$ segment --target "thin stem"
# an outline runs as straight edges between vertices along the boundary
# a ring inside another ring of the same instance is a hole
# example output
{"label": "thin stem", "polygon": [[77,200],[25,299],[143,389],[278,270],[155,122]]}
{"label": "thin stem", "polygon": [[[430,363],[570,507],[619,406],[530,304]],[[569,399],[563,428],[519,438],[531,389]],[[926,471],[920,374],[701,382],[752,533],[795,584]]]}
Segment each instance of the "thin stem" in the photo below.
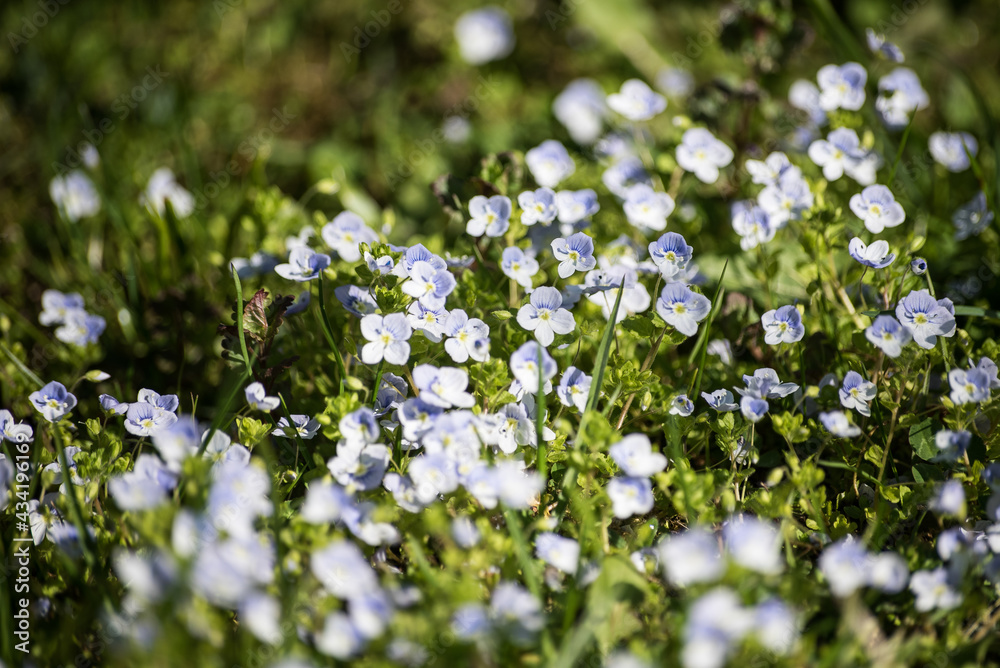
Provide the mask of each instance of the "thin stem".
{"label": "thin stem", "polygon": [[339,380],[339,391],[338,396],[344,392],[345,382],[347,374],[345,364],[337,346],[329,323],[326,308],[324,289],[324,277],[322,272],[319,273],[318,294],[320,310],[320,322],[329,345],[335,356],[340,377]]}

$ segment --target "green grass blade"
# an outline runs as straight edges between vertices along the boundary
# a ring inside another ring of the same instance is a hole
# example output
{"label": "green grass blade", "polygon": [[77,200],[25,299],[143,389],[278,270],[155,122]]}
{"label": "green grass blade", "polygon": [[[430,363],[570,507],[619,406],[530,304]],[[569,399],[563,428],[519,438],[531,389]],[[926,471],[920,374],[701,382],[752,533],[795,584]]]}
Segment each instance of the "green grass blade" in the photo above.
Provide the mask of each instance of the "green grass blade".
{"label": "green grass blade", "polygon": [[595,410],[602,386],[611,346],[617,324],[617,317],[624,289],[624,276],[620,287],[599,347],[592,376],[592,382],[585,410]]}

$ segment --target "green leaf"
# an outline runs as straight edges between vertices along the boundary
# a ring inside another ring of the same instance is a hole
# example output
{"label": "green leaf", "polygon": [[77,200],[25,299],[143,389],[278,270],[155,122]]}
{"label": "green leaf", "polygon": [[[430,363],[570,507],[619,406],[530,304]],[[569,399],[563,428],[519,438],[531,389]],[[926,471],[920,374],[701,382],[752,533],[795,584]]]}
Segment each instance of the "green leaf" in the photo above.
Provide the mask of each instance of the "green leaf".
{"label": "green leaf", "polygon": [[935,443],[935,434],[941,429],[941,425],[931,418],[927,418],[917,424],[911,426],[909,430],[909,441],[914,450],[915,455],[922,459],[929,461],[936,457],[940,452]]}

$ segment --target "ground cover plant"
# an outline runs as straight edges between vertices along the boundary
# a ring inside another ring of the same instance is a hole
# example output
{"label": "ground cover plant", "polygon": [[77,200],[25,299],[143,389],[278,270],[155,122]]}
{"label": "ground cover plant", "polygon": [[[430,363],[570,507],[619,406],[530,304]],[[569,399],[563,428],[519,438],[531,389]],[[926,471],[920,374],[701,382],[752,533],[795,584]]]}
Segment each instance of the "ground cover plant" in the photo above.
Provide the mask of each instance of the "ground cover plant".
{"label": "ground cover plant", "polygon": [[57,4],[3,9],[9,49],[2,57],[6,152],[0,273],[0,502],[3,512],[2,665],[241,666],[397,665],[448,666],[997,665],[1000,610],[1000,432],[996,199],[1000,192],[996,8],[977,5],[743,2],[716,6],[578,2],[449,7],[428,1],[322,6],[219,1],[210,5],[100,10]]}

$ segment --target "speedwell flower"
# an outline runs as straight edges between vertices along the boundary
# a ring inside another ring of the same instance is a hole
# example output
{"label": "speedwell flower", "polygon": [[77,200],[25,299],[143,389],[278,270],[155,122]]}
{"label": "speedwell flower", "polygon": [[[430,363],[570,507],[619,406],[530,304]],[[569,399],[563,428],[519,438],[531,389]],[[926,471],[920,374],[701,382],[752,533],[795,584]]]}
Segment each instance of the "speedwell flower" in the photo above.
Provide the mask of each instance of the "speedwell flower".
{"label": "speedwell flower", "polygon": [[534,332],[535,339],[543,346],[551,345],[554,339],[554,334],[569,334],[576,328],[575,320],[569,310],[562,308],[562,294],[555,288],[544,286],[534,290],[530,297],[530,303],[523,306],[519,309],[517,316],[517,322],[523,329]]}
{"label": "speedwell flower", "polygon": [[708,298],[691,290],[688,286],[682,283],[671,283],[664,287],[659,298],[656,303],[656,311],[663,320],[685,335],[693,336],[697,333],[698,323],[707,317],[711,309],[711,303]]}
{"label": "speedwell flower", "polygon": [[827,112],[841,109],[856,111],[861,108],[865,100],[865,86],[867,79],[867,72],[861,65],[855,62],[850,62],[841,66],[833,65],[826,65],[817,72],[817,80],[820,90],[819,106]]}
{"label": "speedwell flower", "polygon": [[41,413],[48,422],[57,422],[70,412],[77,405],[77,398],[66,389],[64,385],[56,381],[52,381],[37,391],[31,393],[28,398],[37,411]]}
{"label": "speedwell flower", "polygon": [[369,342],[362,347],[361,358],[365,364],[375,364],[383,360],[391,364],[403,365],[407,363],[410,353],[410,345],[408,341],[412,335],[412,329],[407,320],[405,315],[401,313],[395,313],[384,316],[369,314],[361,319],[361,333]]}
{"label": "speedwell flower", "polygon": [[596,260],[593,255],[594,251],[593,239],[582,231],[567,238],[559,238],[552,241],[551,246],[554,256],[559,262],[558,273],[561,278],[568,278],[578,271],[586,272],[592,270],[596,265]]}
{"label": "speedwell flower", "polygon": [[505,275],[523,287],[528,288],[532,288],[532,278],[539,269],[539,264],[534,258],[525,254],[523,250],[515,246],[504,249],[502,254],[501,269]]}
{"label": "speedwell flower", "polygon": [[719,175],[719,169],[726,166],[732,162],[734,154],[731,148],[716,138],[709,130],[702,128],[691,128],[684,133],[681,144],[677,147],[676,158],[678,165],[687,171],[693,172],[698,179],[705,183],[715,183]]}
{"label": "speedwell flower", "polygon": [[848,410],[853,409],[865,416],[870,416],[870,409],[869,404],[875,397],[878,392],[874,383],[867,381],[857,372],[852,370],[846,374],[842,385],[839,391],[840,404]]}
{"label": "speedwell flower", "polygon": [[280,404],[280,398],[266,395],[265,389],[262,383],[258,382],[253,382],[245,388],[245,396],[248,406],[256,410],[268,412],[277,408]]}
{"label": "speedwell flower", "polygon": [[867,267],[875,269],[881,269],[887,267],[894,261],[896,257],[895,253],[890,253],[888,242],[881,240],[877,240],[870,245],[866,245],[860,238],[854,236],[849,243],[848,249],[851,257],[858,262]]}
{"label": "speedwell flower", "polygon": [[489,198],[482,196],[474,196],[469,202],[469,212],[471,217],[466,226],[466,233],[474,237],[480,237],[484,234],[488,237],[499,237],[504,235],[509,228],[509,222],[512,210],[511,200],[505,196],[497,195]]}
{"label": "speedwell flower", "polygon": [[555,140],[546,140],[538,146],[531,149],[525,153],[525,161],[534,179],[540,186],[553,188],[575,171],[575,165],[564,145]]}
{"label": "speedwell flower", "polygon": [[331,258],[325,254],[318,253],[307,247],[296,247],[290,252],[288,263],[279,264],[275,268],[275,272],[284,279],[300,282],[310,281],[320,276],[321,272],[329,266]]}
{"label": "speedwell flower", "polygon": [[663,235],[648,245],[648,251],[651,259],[665,278],[670,278],[678,274],[686,268],[693,255],[693,248],[687,244],[683,236],[674,232],[670,232]]}
{"label": "speedwell flower", "polygon": [[667,99],[655,92],[644,82],[638,79],[629,79],[623,83],[619,92],[607,96],[607,104],[609,108],[631,121],[647,121],[660,113],[667,107]]}
{"label": "speedwell flower", "polygon": [[963,172],[971,166],[969,155],[975,157],[978,150],[978,144],[976,140],[971,134],[964,132],[953,133],[935,132],[930,137],[928,141],[929,150],[934,160],[952,172]]}
{"label": "speedwell flower", "polygon": [[909,330],[904,327],[893,316],[879,315],[865,331],[866,337],[873,344],[891,358],[897,358],[901,353],[902,347],[908,343],[912,338]]}
{"label": "speedwell flower", "polygon": [[792,305],[788,305],[766,312],[761,316],[761,321],[765,334],[765,342],[769,345],[776,345],[780,343],[793,343],[799,341],[803,338],[805,331],[800,315],[796,307]]}
{"label": "speedwell flower", "polygon": [[921,347],[927,349],[933,348],[938,336],[949,337],[954,335],[956,328],[953,302],[946,298],[937,300],[932,297],[927,290],[917,290],[911,292],[901,300],[896,309],[896,317],[902,325],[908,329],[914,340]]}
{"label": "speedwell flower", "polygon": [[867,187],[860,193],[853,195],[850,200],[850,208],[857,216],[863,220],[867,229],[874,234],[882,233],[883,229],[899,226],[905,219],[905,212],[900,204],[896,202],[892,193],[885,185],[872,185]]}

